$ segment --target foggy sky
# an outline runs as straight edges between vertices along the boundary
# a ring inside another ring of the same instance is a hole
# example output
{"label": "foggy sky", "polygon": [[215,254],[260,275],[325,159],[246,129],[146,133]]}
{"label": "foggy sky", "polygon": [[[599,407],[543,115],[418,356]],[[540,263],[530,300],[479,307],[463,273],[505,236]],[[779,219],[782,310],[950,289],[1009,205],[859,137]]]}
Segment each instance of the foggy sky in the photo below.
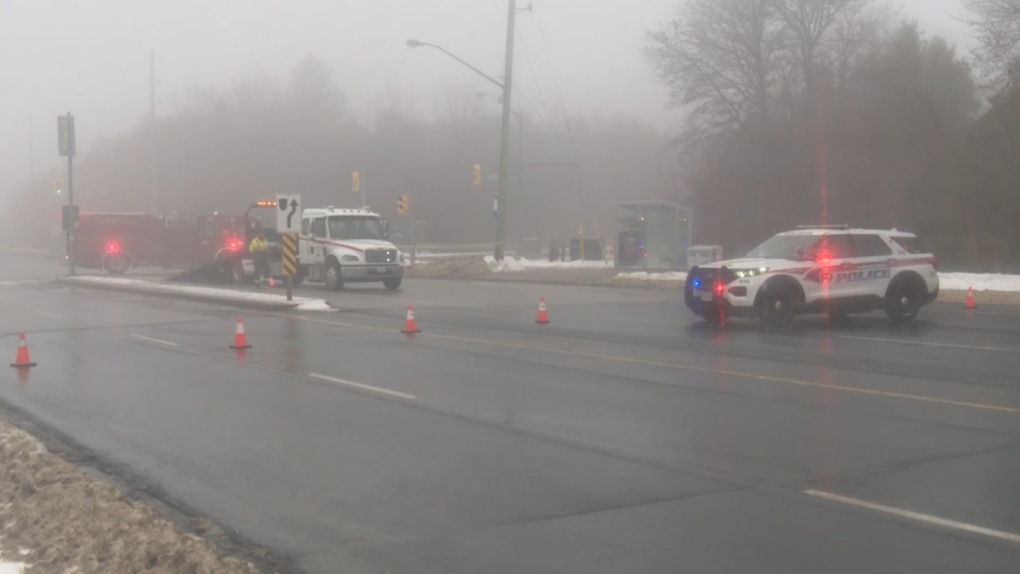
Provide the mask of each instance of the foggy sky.
{"label": "foggy sky", "polygon": [[[507,0],[59,0],[0,0],[0,193],[28,178],[31,167],[37,177],[62,174],[63,164],[56,156],[56,116],[71,111],[76,117],[79,153],[100,135],[114,136],[131,128],[148,113],[150,98],[150,49],[156,52],[157,115],[170,114],[191,88],[228,87],[238,80],[258,74],[285,83],[292,68],[303,55],[319,55],[330,65],[337,84],[347,97],[351,114],[367,125],[382,101],[393,99],[426,115],[436,113],[448,91],[496,93],[495,87],[435,50],[406,48],[405,41],[412,38],[439,44],[497,78],[502,78]],[[679,0],[532,0],[535,12],[519,14],[516,51],[514,107],[544,124],[558,125],[565,109],[573,113],[634,116],[671,132],[677,124],[676,112],[666,110],[667,94],[642,56],[643,33],[670,19]],[[926,32],[945,36],[966,51],[966,27],[952,18],[961,13],[960,0],[903,0],[894,3],[906,17],[917,18]],[[518,0],[519,7],[528,6],[530,0]]]}

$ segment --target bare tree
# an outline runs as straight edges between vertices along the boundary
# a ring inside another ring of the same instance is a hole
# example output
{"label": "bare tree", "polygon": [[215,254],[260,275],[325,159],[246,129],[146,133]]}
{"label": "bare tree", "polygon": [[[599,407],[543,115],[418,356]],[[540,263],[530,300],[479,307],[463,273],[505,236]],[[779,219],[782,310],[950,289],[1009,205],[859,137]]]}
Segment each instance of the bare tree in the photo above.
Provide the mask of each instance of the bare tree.
{"label": "bare tree", "polygon": [[796,66],[800,70],[807,104],[805,108],[810,118],[815,110],[812,102],[818,91],[818,78],[820,73],[836,73],[839,65],[844,64],[851,58],[861,29],[863,10],[872,0],[778,0],[778,9],[789,32],[789,49]]}
{"label": "bare tree", "polygon": [[979,45],[973,52],[976,66],[987,86],[994,96],[1014,88],[1020,83],[1020,0],[964,0],[964,5],[970,14],[963,19],[973,30]]}
{"label": "bare tree", "polygon": [[663,28],[647,33],[646,56],[655,67],[671,94],[672,104],[689,110],[686,138],[689,144],[743,126],[751,120],[767,123],[780,78],[776,62],[782,48],[782,29],[777,10],[777,0],[690,0],[678,8],[677,17]]}

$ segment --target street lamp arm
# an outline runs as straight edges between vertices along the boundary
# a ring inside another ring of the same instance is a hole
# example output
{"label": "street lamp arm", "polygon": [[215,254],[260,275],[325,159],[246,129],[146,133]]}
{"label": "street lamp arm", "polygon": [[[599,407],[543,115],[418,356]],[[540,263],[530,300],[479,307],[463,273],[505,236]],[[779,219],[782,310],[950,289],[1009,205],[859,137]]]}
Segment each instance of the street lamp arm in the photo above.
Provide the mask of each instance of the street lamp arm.
{"label": "street lamp arm", "polygon": [[503,84],[479,69],[455,55],[439,45],[423,42],[416,40],[409,40],[405,43],[411,48],[424,47],[430,47],[438,50],[480,75],[494,84],[502,90],[503,88]]}

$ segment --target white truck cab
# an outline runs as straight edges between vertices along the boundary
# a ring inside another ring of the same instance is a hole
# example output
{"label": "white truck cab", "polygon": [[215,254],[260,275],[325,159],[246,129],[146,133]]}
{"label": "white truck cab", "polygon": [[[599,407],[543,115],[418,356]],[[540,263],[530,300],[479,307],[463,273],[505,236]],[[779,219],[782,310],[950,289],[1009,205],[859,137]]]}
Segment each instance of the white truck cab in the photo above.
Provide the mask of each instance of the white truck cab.
{"label": "white truck cab", "polygon": [[299,277],[305,280],[324,283],[331,289],[341,289],[345,283],[364,282],[382,282],[387,289],[394,290],[400,287],[403,275],[399,251],[388,239],[388,222],[378,214],[366,209],[338,209],[331,206],[326,208],[306,208],[302,215],[302,227],[298,244]]}

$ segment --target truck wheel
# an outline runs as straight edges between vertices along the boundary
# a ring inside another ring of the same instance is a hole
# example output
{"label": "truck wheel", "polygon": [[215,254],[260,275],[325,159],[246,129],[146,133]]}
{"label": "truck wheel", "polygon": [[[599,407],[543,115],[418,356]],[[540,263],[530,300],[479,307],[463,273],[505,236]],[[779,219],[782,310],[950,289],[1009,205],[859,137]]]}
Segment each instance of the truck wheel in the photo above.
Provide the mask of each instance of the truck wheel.
{"label": "truck wheel", "polygon": [[386,289],[391,290],[395,290],[400,288],[402,282],[402,278],[394,278],[384,279],[383,283]]}
{"label": "truck wheel", "polygon": [[105,258],[103,262],[103,268],[109,273],[113,275],[122,275],[127,272],[130,266],[130,260],[124,253],[114,253]]}
{"label": "truck wheel", "polygon": [[331,260],[327,265],[324,280],[326,287],[332,290],[339,290],[343,288],[344,284],[340,264],[335,260]]}

